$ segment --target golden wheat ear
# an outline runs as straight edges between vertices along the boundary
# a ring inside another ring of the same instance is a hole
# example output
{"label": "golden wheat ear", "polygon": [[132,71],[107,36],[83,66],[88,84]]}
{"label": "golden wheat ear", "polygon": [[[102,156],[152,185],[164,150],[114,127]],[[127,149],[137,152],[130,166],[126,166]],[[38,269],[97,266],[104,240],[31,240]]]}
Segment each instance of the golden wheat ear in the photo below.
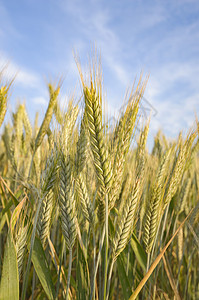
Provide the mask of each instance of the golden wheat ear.
{"label": "golden wheat ear", "polygon": [[1,86],[0,91],[0,128],[2,124],[5,117],[6,112],[7,110],[7,106],[8,92],[8,88],[5,86]]}
{"label": "golden wheat ear", "polygon": [[86,126],[86,115],[85,112],[81,121],[81,124],[79,136],[77,144],[76,161],[76,166],[77,174],[81,173],[83,171],[86,164],[88,153],[89,142],[87,129]]}
{"label": "golden wheat ear", "polygon": [[4,66],[0,71],[0,128],[4,120],[7,109],[8,95],[9,90],[11,86],[14,81],[15,77],[9,82],[5,84],[3,84],[2,80],[4,73],[4,72],[7,67],[8,66]]}
{"label": "golden wheat ear", "polygon": [[34,147],[36,152],[37,149],[41,144],[45,135],[47,132],[49,125],[51,121],[54,110],[57,100],[57,98],[60,92],[60,87],[58,86],[55,90],[51,84],[49,84],[49,89],[50,99],[46,113],[40,128],[35,141],[35,145]]}

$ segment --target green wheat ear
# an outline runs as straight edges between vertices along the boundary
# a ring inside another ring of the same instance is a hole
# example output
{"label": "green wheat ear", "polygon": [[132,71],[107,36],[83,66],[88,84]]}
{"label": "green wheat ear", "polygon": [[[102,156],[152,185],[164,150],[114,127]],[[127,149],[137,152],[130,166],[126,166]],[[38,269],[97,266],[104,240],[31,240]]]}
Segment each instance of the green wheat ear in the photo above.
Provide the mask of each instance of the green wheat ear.
{"label": "green wheat ear", "polygon": [[172,198],[176,192],[179,185],[183,176],[183,173],[185,169],[188,160],[189,161],[190,160],[191,152],[194,141],[196,137],[196,132],[191,132],[191,133],[187,135],[185,142],[182,141],[181,136],[179,139],[176,152],[177,152],[177,156],[175,161],[174,162],[173,169],[165,193],[164,197],[163,210],[169,204]]}
{"label": "green wheat ear", "polygon": [[95,220],[94,212],[94,208],[88,193],[87,187],[85,181],[85,175],[81,172],[78,177],[76,182],[76,186],[81,204],[81,206],[82,212],[84,216],[88,221],[91,225],[93,225]]}
{"label": "green wheat ear", "polygon": [[137,211],[139,207],[139,203],[141,198],[144,176],[143,178],[144,170],[144,166],[143,164],[142,168],[136,179],[131,192],[130,192],[126,202],[124,206],[123,205],[123,209],[118,218],[117,223],[118,228],[116,232],[115,237],[113,241],[113,259],[116,260],[117,256],[121,253],[126,246],[129,240],[135,220],[135,218]]}
{"label": "green wheat ear", "polygon": [[60,162],[59,195],[59,207],[61,222],[61,226],[63,235],[67,245],[68,249],[72,249],[76,239],[76,209],[74,193],[74,188],[72,183],[71,170],[70,160],[68,156],[67,158],[62,152],[60,155]]}
{"label": "green wheat ear", "polygon": [[23,226],[19,229],[18,234],[16,238],[16,251],[17,255],[18,269],[19,278],[21,277],[22,273],[23,266],[25,254],[26,253],[26,249],[28,237],[28,225],[24,226],[23,228]]}
{"label": "green wheat ear", "polygon": [[102,120],[102,81],[100,69],[96,70],[90,71],[90,88],[85,82],[81,70],[79,63],[78,67],[83,88],[84,97],[85,105],[85,117],[90,139],[90,144],[93,156],[93,160],[96,174],[99,186],[106,191],[110,189],[112,178],[112,174],[110,162],[107,148],[105,145],[105,136],[103,131]]}
{"label": "green wheat ear", "polygon": [[37,227],[38,231],[38,234],[41,240],[43,246],[45,246],[45,244],[46,240],[49,235],[52,216],[53,205],[53,201],[54,195],[53,191],[59,166],[59,157],[57,153],[52,152],[47,161],[45,169],[42,175],[41,182],[41,197],[43,198],[40,211]]}
{"label": "green wheat ear", "polygon": [[148,206],[146,213],[144,228],[144,241],[146,248],[146,252],[148,253],[151,251],[155,238],[160,218],[161,212],[161,206],[162,204],[165,187],[166,178],[169,170],[169,165],[171,161],[171,156],[173,152],[173,151],[172,147],[164,156],[161,161],[158,173],[155,179],[155,183],[153,189],[151,199],[149,199]]}
{"label": "green wheat ear", "polygon": [[90,135],[90,142],[93,155],[94,159],[94,163],[99,184],[101,186],[107,190],[110,188],[112,176],[111,170],[110,163],[108,159],[108,152],[105,146],[105,139],[102,126],[102,119],[101,108],[100,97],[93,85],[91,81],[91,88],[84,87],[85,109],[86,114],[88,123],[88,127]]}

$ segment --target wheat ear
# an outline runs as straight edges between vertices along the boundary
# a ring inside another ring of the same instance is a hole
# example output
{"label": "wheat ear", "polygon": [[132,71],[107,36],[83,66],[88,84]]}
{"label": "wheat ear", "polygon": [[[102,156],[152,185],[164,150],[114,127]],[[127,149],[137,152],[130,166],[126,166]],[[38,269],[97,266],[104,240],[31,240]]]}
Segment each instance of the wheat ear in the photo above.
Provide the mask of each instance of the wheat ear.
{"label": "wheat ear", "polygon": [[105,197],[104,193],[104,189],[101,187],[100,187],[97,192],[97,195],[96,200],[98,209],[97,210],[98,220],[100,224],[103,224],[105,217],[105,204],[104,197]]}
{"label": "wheat ear", "polygon": [[86,125],[85,123],[86,119],[85,112],[81,121],[81,124],[79,136],[77,144],[76,165],[77,173],[81,173],[83,170],[85,166],[87,158],[88,148],[88,136],[86,130]]}
{"label": "wheat ear", "polygon": [[10,127],[7,124],[5,127],[4,133],[2,137],[2,139],[3,139],[6,150],[6,152],[7,156],[10,161],[12,165],[15,170],[17,169],[17,164],[14,153],[14,145],[12,140],[11,137]]}
{"label": "wheat ear", "polygon": [[65,239],[68,249],[72,249],[73,246],[75,242],[76,236],[76,224],[75,226],[76,218],[76,214],[75,201],[73,187],[71,177],[71,171],[70,160],[66,159],[65,155],[61,152],[60,159],[60,167],[59,200],[59,208],[61,220],[61,224],[63,235]]}
{"label": "wheat ear", "polygon": [[54,196],[52,190],[50,190],[45,198],[43,199],[40,211],[40,215],[38,221],[37,228],[39,237],[43,246],[44,248],[45,246],[46,240],[49,235],[50,231],[50,227],[52,215],[53,205],[53,198]]}
{"label": "wheat ear", "polygon": [[94,163],[99,184],[106,189],[110,188],[112,173],[111,175],[111,171],[110,164],[108,160],[108,153],[105,146],[104,140],[104,136],[102,126],[102,119],[100,99],[91,81],[91,88],[84,87],[85,107],[86,114],[88,123],[88,127],[90,135],[90,142],[92,151],[94,158]]}
{"label": "wheat ear", "polygon": [[164,192],[165,188],[165,177],[167,174],[171,156],[172,152],[171,148],[165,155],[162,160],[159,171],[156,177],[155,184],[153,188],[152,196],[146,212],[146,214],[144,226],[144,241],[146,248],[146,253],[150,253],[151,250],[153,245],[157,230],[158,226],[158,222],[160,218],[161,212],[161,202],[163,199]]}
{"label": "wheat ear", "polygon": [[136,208],[138,204],[140,192],[140,185],[138,179],[135,185],[132,193],[127,200],[126,204],[121,214],[117,223],[118,225],[118,230],[116,231],[116,235],[113,242],[113,253],[114,261],[117,257],[123,250],[125,248],[129,238],[132,228],[134,221],[134,217],[136,212]]}
{"label": "wheat ear", "polygon": [[20,228],[17,235],[16,240],[16,245],[15,243],[16,248],[17,258],[18,266],[18,270],[19,278],[21,277],[22,271],[26,249],[28,234],[28,225],[25,226]]}
{"label": "wheat ear", "polygon": [[[115,236],[112,242],[112,260],[110,266],[108,280],[106,298],[106,300],[110,299],[109,298],[109,292],[111,280],[112,273],[114,264],[119,254],[123,251],[127,244],[129,240],[130,236],[132,232],[133,226],[135,220],[135,216],[138,208],[142,190],[143,179],[142,174],[141,175],[140,173],[140,178],[137,177],[134,184],[133,189],[128,198],[122,212],[119,216],[117,221],[118,227],[116,232],[115,230]],[[145,170],[143,168],[141,173]]]}
{"label": "wheat ear", "polygon": [[178,147],[178,154],[175,162],[174,163],[173,171],[172,172],[165,195],[163,207],[165,210],[165,208],[170,202],[172,198],[176,192],[183,175],[183,172],[186,166],[186,164],[190,157],[193,143],[196,137],[196,132],[194,132],[187,136],[187,137],[183,145],[181,139],[179,140]]}
{"label": "wheat ear", "polygon": [[145,87],[144,83],[140,88],[141,82],[141,77],[140,79],[137,88],[133,96],[131,93],[125,113],[121,117],[119,121],[118,125],[115,130],[114,137],[114,141],[113,146],[114,144],[113,152],[114,150],[115,156],[113,166],[113,180],[110,193],[109,206],[110,210],[114,206],[115,202],[118,197],[120,193],[121,188],[121,184],[123,176],[124,167],[126,159],[127,154],[129,149],[134,128],[139,108],[139,104],[144,92]]}
{"label": "wheat ear", "polygon": [[31,141],[32,135],[32,128],[29,117],[26,110],[25,105],[23,105],[23,123],[26,135],[26,141],[29,142]]}
{"label": "wheat ear", "polygon": [[8,88],[6,86],[2,86],[0,89],[0,128],[2,124],[6,113],[7,107],[7,102]]}
{"label": "wheat ear", "polygon": [[76,226],[76,211],[74,193],[74,189],[71,178],[71,173],[70,158],[65,156],[63,152],[61,152],[60,159],[61,160],[60,165],[60,178],[59,201],[59,208],[61,220],[61,225],[62,231],[67,247],[69,251],[69,256],[68,275],[67,280],[66,299],[68,299],[68,292],[70,283],[70,279],[72,266],[72,249],[74,245],[76,238],[77,233]]}
{"label": "wheat ear", "polygon": [[94,223],[94,209],[92,203],[88,194],[87,189],[85,182],[84,176],[81,171],[78,177],[76,184],[77,189],[79,197],[81,204],[82,211],[84,216],[88,221],[89,223],[93,225]]}
{"label": "wheat ear", "polygon": [[49,236],[51,220],[52,216],[53,202],[53,189],[55,182],[59,165],[58,157],[57,153],[52,152],[47,161],[45,169],[43,173],[43,177],[41,180],[41,198],[43,199],[40,210],[37,226],[38,234],[41,240],[43,246],[45,246],[45,243],[48,236]]}
{"label": "wheat ear", "polygon": [[71,137],[73,129],[75,125],[79,111],[78,105],[74,106],[72,101],[69,102],[67,113],[65,114],[62,128],[61,143],[63,151],[63,152],[67,153],[68,145],[69,138]]}
{"label": "wheat ear", "polygon": [[54,89],[50,83],[49,85],[49,89],[50,99],[47,110],[45,116],[38,133],[35,142],[35,152],[37,149],[41,144],[50,124],[54,109],[55,103],[56,105],[57,98],[59,94],[60,90],[60,87],[54,90]]}
{"label": "wheat ear", "polygon": [[63,123],[63,114],[62,112],[59,104],[57,100],[54,107],[54,113],[57,121],[61,126]]}

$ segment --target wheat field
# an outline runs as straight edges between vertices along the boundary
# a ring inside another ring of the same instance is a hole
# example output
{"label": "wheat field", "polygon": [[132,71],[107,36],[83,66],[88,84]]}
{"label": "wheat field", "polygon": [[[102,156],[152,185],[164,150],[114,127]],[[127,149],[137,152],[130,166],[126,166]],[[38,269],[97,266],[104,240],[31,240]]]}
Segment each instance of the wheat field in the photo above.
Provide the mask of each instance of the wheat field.
{"label": "wheat field", "polygon": [[130,93],[128,101],[113,127],[106,120],[104,105],[101,69],[95,62],[84,76],[77,62],[83,96],[77,101],[70,99],[66,110],[61,109],[59,99],[61,83],[48,85],[49,95],[49,103],[41,125],[38,125],[38,116],[35,117],[35,123],[31,124],[25,105],[20,103],[12,114],[12,121],[5,123],[4,119],[7,109],[10,87],[14,88],[14,81],[6,84],[0,79],[0,125],[2,129],[0,141],[0,299],[91,299],[101,300],[116,299],[190,299],[199,300],[199,199],[198,195],[199,181],[199,121],[193,119],[193,126],[184,135],[181,131],[176,140],[170,141],[160,130],[155,137],[152,152],[147,151],[147,138],[150,127],[150,121],[146,120],[138,135],[139,112],[147,82],[141,77]]}

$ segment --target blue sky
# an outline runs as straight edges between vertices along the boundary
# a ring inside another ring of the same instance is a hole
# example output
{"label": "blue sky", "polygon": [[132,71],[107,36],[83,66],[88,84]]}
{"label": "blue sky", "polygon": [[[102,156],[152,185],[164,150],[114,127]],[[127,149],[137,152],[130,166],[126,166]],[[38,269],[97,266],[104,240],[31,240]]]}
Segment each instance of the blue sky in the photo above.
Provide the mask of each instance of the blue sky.
{"label": "blue sky", "polygon": [[13,112],[18,102],[24,102],[32,120],[37,110],[42,115],[45,111],[48,100],[48,92],[46,83],[50,80],[55,81],[61,76],[65,78],[62,90],[62,101],[66,101],[74,92],[75,87],[78,96],[79,78],[73,55],[74,48],[78,53],[83,67],[87,64],[92,47],[95,43],[101,54],[104,83],[104,89],[110,113],[117,112],[122,105],[127,88],[131,88],[135,78],[143,71],[144,75],[150,75],[145,94],[145,97],[158,113],[151,120],[150,132],[152,136],[160,127],[168,137],[175,137],[180,130],[186,131],[195,121],[195,113],[199,114],[199,0],[166,0],[162,1],[150,0],[113,0],[109,1],[99,0],[75,0],[71,1],[57,0],[0,0],[0,67],[9,62],[5,76],[8,79],[18,72],[12,91],[9,103],[9,110]]}

